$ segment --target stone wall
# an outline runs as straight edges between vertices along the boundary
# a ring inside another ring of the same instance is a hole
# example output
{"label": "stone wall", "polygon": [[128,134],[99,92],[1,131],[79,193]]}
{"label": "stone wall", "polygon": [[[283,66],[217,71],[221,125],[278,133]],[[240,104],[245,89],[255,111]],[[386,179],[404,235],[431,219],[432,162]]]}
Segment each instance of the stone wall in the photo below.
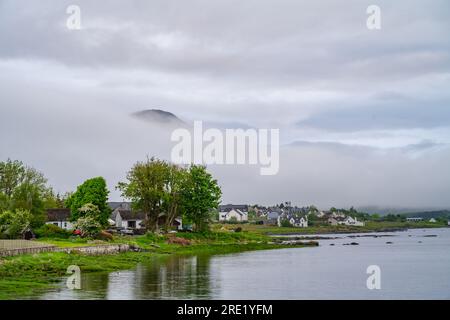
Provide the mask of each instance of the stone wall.
{"label": "stone wall", "polygon": [[55,251],[56,247],[52,246],[44,246],[44,247],[24,248],[20,248],[4,250],[0,250],[0,257],[15,256],[15,255],[26,254],[35,254],[39,253]]}
{"label": "stone wall", "polygon": [[89,255],[98,255],[113,254],[130,251],[136,251],[139,249],[131,245],[126,244],[113,244],[109,245],[102,245],[90,246],[70,248],[59,248],[55,251],[70,253],[77,253]]}
{"label": "stone wall", "polygon": [[56,252],[75,253],[89,255],[98,255],[115,254],[130,251],[141,251],[138,247],[132,245],[124,244],[107,244],[103,245],[87,246],[81,247],[63,248],[59,248],[52,245],[43,246],[37,247],[21,248],[7,249],[0,249],[0,257],[13,256],[23,254],[34,254],[46,252]]}

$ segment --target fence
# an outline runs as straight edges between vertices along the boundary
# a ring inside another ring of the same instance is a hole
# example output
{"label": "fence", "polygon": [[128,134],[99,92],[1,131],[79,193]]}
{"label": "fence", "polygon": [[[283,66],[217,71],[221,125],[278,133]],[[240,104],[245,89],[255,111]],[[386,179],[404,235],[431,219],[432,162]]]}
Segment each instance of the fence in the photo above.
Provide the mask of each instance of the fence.
{"label": "fence", "polygon": [[38,242],[26,240],[0,240],[0,257],[16,255],[21,254],[28,254],[39,253],[49,251],[53,251],[56,247],[52,245],[43,244]]}

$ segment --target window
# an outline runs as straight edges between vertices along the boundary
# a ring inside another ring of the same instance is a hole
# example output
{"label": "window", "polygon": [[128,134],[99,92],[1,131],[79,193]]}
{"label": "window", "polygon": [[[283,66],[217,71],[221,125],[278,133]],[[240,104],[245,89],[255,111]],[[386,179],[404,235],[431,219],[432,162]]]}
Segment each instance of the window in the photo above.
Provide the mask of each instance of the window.
{"label": "window", "polygon": [[136,221],[128,221],[128,228],[134,229],[135,227],[136,229]]}
{"label": "window", "polygon": [[58,222],[54,222],[53,225],[58,226],[59,226]]}

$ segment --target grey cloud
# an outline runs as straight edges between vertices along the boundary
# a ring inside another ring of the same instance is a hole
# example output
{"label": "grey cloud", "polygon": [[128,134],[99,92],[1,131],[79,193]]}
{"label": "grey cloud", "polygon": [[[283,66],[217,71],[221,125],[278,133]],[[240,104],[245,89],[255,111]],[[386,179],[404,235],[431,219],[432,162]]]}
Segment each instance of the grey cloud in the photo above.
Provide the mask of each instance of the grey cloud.
{"label": "grey cloud", "polygon": [[434,101],[434,100],[402,98],[383,95],[381,100],[375,101],[368,101],[366,105],[343,108],[336,108],[330,111],[315,114],[308,118],[297,123],[298,127],[311,127],[322,128],[326,130],[347,131],[357,131],[379,129],[394,129],[450,127],[450,99]]}
{"label": "grey cloud", "polygon": [[[282,148],[280,175],[262,178],[257,167],[211,167],[224,188],[224,202],[278,202],[289,199],[299,204],[314,203],[318,205],[449,205],[446,195],[450,184],[448,168],[450,59],[449,4],[447,0],[421,1],[377,1],[382,10],[382,30],[370,31],[365,27],[367,1],[343,1],[252,0],[248,1],[228,0],[217,1],[201,0],[110,1],[106,4],[92,1],[76,1],[82,10],[82,31],[69,31],[65,26],[67,16],[65,10],[72,1],[3,1],[0,6],[0,159],[18,158],[45,172],[54,186],[61,191],[71,190],[86,178],[98,175],[107,177],[111,191],[133,162],[154,155],[168,160],[170,152],[170,129],[132,120],[129,113],[156,107],[172,112],[183,120],[204,120],[207,125],[222,128],[279,128],[283,144],[304,140]],[[369,138],[376,139],[387,147],[374,148]],[[400,146],[396,148],[388,147],[393,140]],[[113,200],[120,197],[113,191]]]}

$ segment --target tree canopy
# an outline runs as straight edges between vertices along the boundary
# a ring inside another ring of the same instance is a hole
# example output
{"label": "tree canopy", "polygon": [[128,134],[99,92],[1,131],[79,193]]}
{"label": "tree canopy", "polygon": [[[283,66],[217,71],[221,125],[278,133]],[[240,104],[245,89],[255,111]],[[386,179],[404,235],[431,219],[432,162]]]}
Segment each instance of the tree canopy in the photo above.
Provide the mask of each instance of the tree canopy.
{"label": "tree canopy", "polygon": [[[120,182],[117,187],[122,192],[122,196],[132,201],[133,209],[143,211],[146,216],[146,225],[148,230],[156,231],[161,227],[168,229],[175,218],[182,215],[193,223],[197,229],[204,229],[208,224],[210,210],[217,207],[222,193],[216,182],[203,166],[181,167],[153,157],[142,162],[137,162],[127,174],[127,182]],[[165,225],[159,226],[158,222],[162,216]]]}
{"label": "tree canopy", "polygon": [[197,165],[192,165],[189,170],[188,174],[188,178],[182,192],[182,201],[186,217],[194,223],[194,226],[197,231],[202,231],[207,228],[211,214],[211,210],[218,207],[221,197],[221,190],[217,183],[217,180],[213,179],[212,175],[206,170],[206,167]]}
{"label": "tree canopy", "polygon": [[26,210],[30,212],[31,216],[31,227],[37,227],[42,225],[45,220],[45,214],[46,204],[52,193],[51,188],[47,186],[47,180],[42,173],[31,167],[25,166],[21,161],[8,159],[6,162],[0,162],[0,212],[8,210],[14,213],[17,210]]}
{"label": "tree canopy", "polygon": [[97,207],[100,212],[98,216],[99,221],[103,227],[107,225],[111,210],[107,203],[109,193],[105,179],[102,177],[96,177],[85,181],[84,183],[77,187],[77,190],[71,195],[70,195],[66,201],[66,205],[71,211],[71,220],[75,221],[84,216],[84,211],[79,210],[87,204],[91,204]]}

